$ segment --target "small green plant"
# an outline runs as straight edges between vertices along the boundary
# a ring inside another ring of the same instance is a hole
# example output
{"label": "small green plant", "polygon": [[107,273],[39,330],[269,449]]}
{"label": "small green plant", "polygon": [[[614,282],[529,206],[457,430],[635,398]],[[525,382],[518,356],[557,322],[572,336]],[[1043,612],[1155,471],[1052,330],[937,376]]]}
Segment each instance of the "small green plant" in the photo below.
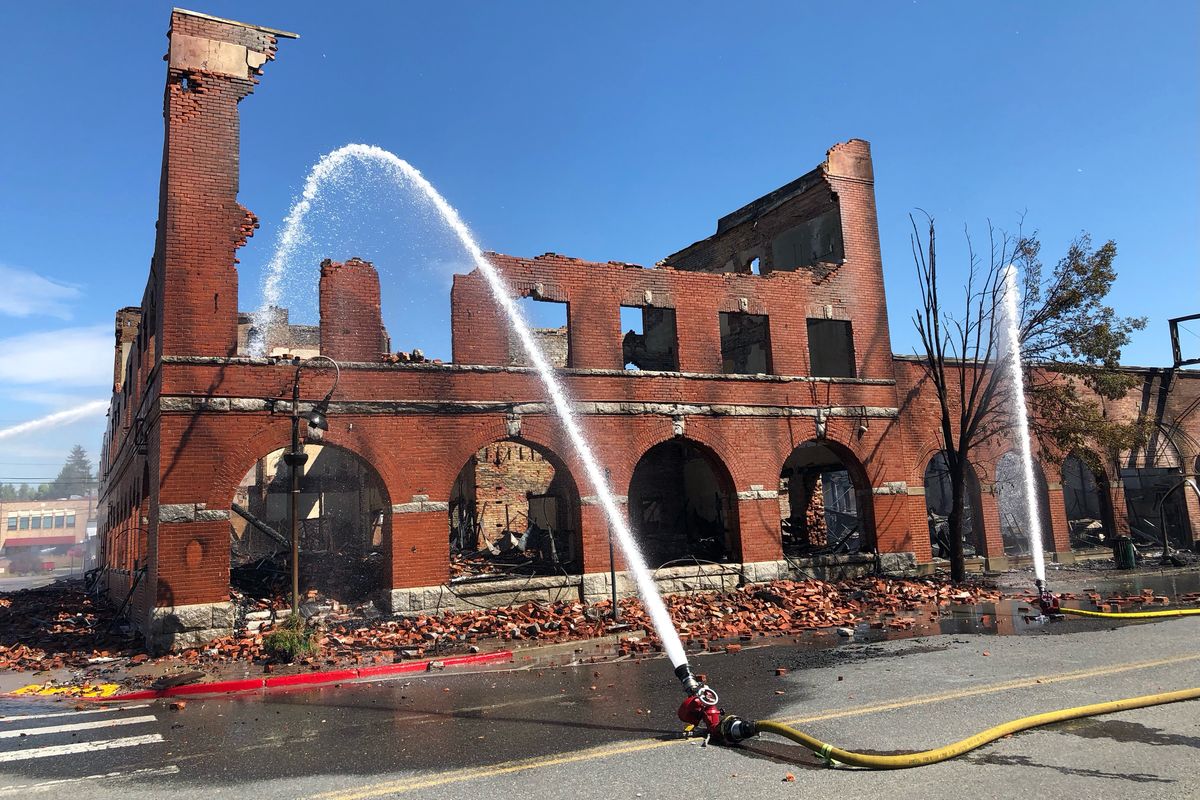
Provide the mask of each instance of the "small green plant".
{"label": "small green plant", "polygon": [[304,618],[300,615],[292,614],[278,623],[275,627],[263,640],[264,647],[272,658],[282,661],[292,662],[301,656],[313,653],[316,649],[316,631],[308,626]]}

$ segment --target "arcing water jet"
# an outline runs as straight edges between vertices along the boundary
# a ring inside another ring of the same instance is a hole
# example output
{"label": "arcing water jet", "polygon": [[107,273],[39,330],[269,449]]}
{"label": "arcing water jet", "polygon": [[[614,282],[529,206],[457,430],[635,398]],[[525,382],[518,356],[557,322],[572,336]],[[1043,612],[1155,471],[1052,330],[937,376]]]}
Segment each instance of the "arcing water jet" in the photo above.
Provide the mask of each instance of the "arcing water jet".
{"label": "arcing water jet", "polygon": [[[301,195],[289,212],[264,279],[263,302],[256,314],[255,326],[261,331],[266,329],[270,307],[279,304],[281,281],[292,253],[305,237],[305,218],[324,183],[346,162],[353,160],[385,168],[401,188],[412,190],[433,208],[457,238],[476,266],[485,277],[495,300],[503,309],[541,380],[596,493],[637,587],[638,593],[680,681],[690,696],[702,696],[715,704],[715,693],[703,692],[704,687],[692,676],[684,648],[652,576],[644,561],[625,516],[617,505],[604,473],[584,435],[565,391],[533,335],[503,278],[486,258],[458,213],[417,169],[391,152],[373,145],[348,144],[321,157],[310,172]],[[260,336],[252,345],[254,355],[264,356],[265,339]]]}

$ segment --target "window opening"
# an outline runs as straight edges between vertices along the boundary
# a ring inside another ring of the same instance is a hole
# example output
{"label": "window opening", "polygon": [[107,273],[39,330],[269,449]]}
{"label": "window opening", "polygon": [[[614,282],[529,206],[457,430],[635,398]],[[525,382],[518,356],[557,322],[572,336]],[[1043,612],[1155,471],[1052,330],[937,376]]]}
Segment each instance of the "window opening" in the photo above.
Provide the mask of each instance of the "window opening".
{"label": "window opening", "polygon": [[679,367],[675,309],[621,306],[620,311],[621,328],[624,332],[622,340],[622,357],[625,370],[677,371]]}
{"label": "window opening", "polygon": [[[570,366],[569,339],[569,306],[565,302],[542,300],[527,296],[516,299],[516,304],[530,327],[534,338],[552,367],[565,368]],[[516,332],[509,327],[509,364],[515,366],[533,366]]]}
{"label": "window opening", "polygon": [[776,237],[772,243],[773,270],[788,271],[821,263],[838,263],[844,260],[844,242],[839,209],[833,208],[788,230]]}
{"label": "window opening", "polygon": [[719,312],[722,370],[723,374],[771,374],[770,356],[769,325],[767,316],[740,312]]}
{"label": "window opening", "polygon": [[856,377],[855,356],[853,341],[852,324],[847,320],[824,319],[807,319],[807,324],[809,355],[810,359],[810,375],[817,377]]}

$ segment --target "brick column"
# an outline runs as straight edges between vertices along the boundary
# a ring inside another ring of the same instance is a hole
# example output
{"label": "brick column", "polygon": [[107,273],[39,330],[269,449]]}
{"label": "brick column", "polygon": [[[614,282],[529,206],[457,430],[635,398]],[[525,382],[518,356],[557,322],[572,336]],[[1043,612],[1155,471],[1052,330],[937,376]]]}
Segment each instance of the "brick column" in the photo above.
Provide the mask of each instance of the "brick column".
{"label": "brick column", "polygon": [[327,259],[321,263],[319,287],[320,323],[320,352],[336,361],[365,362],[377,362],[382,354],[390,348],[383,331],[378,273],[370,263],[354,258],[342,264]]}
{"label": "brick column", "polygon": [[164,113],[166,130],[155,263],[159,281],[155,325],[161,354],[226,356],[236,354],[238,287],[235,252],[259,224],[253,214],[238,203],[240,129],[238,103],[252,92],[264,64],[273,57],[280,32],[177,10],[172,14]]}

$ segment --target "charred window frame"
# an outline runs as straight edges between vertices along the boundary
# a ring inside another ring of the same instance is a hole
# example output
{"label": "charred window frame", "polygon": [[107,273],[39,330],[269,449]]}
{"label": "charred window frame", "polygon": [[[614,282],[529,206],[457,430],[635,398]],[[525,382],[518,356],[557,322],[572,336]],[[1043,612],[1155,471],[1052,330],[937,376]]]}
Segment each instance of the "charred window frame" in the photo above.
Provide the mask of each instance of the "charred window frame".
{"label": "charred window frame", "polygon": [[664,371],[679,371],[678,338],[675,309],[646,306],[622,306],[620,308],[621,327],[623,331],[621,343],[623,368],[629,370]]}
{"label": "charred window frame", "polygon": [[846,320],[810,318],[807,322],[808,343],[810,363],[810,375],[816,377],[836,377],[857,378],[856,357],[854,345],[852,323]]}
{"label": "charred window frame", "polygon": [[719,312],[722,370],[723,374],[772,374],[769,322],[768,316],[743,312]]}

